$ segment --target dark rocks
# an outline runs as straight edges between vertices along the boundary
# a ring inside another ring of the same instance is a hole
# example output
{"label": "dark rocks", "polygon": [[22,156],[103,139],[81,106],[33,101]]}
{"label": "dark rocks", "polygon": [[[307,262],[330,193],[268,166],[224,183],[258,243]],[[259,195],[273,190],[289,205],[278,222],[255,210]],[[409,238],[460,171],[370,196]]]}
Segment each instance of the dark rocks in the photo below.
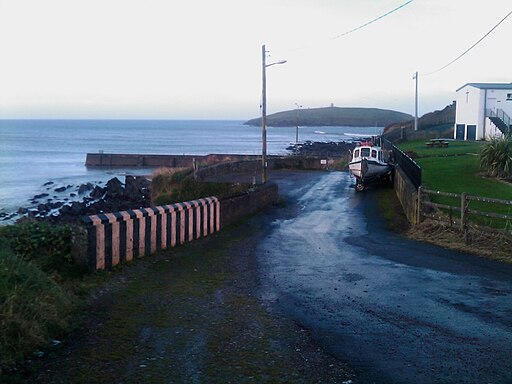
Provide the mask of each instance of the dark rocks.
{"label": "dark rocks", "polygon": [[[35,199],[50,196],[47,194],[36,195],[31,202],[32,208],[19,208],[17,214],[22,215],[26,215],[37,219],[63,223],[70,223],[79,221],[83,215],[92,215],[104,212],[116,212],[139,207],[150,206],[151,203],[149,199],[151,182],[144,177],[137,177],[127,176],[125,185],[117,178],[113,178],[108,181],[104,187],[87,183],[76,186],[71,185],[54,188],[55,192],[62,192],[74,188],[70,195],[71,199],[63,196],[59,198],[55,195],[52,197],[56,200],[48,199],[47,203],[41,203]],[[78,196],[85,193],[90,190],[89,196],[83,196],[82,201],[71,201]]]}
{"label": "dark rocks", "polygon": [[51,209],[51,205],[45,204],[39,204],[37,208],[38,211],[42,213],[49,211]]}
{"label": "dark rocks", "polygon": [[51,204],[52,208],[52,209],[56,209],[62,206],[63,206],[63,202],[58,201]]}
{"label": "dark rocks", "polygon": [[17,211],[17,213],[21,215],[26,214],[28,213],[28,209],[24,207],[19,207]]}
{"label": "dark rocks", "polygon": [[71,205],[70,209],[70,213],[74,215],[81,215],[85,214],[86,208],[85,204],[84,203],[76,202],[72,202]]}
{"label": "dark rocks", "polygon": [[134,201],[138,201],[142,199],[150,194],[150,190],[151,182],[144,177],[126,176],[125,183],[125,197],[129,200]]}
{"label": "dark rocks", "polygon": [[95,199],[99,199],[103,197],[106,191],[106,189],[98,186],[95,186],[91,192],[90,195],[91,198]]}
{"label": "dark rocks", "polygon": [[124,194],[125,189],[123,185],[120,180],[116,178],[112,178],[107,182],[106,187],[106,199],[122,197]]}
{"label": "dark rocks", "polygon": [[35,200],[43,198],[49,196],[49,194],[47,193],[40,193],[42,194],[38,194],[33,197],[33,200]]}
{"label": "dark rocks", "polygon": [[55,183],[53,181],[49,181],[45,183],[42,185],[45,186],[53,185]]}
{"label": "dark rocks", "polygon": [[287,148],[287,150],[292,152],[294,155],[307,156],[326,156],[335,157],[346,156],[349,152],[349,150],[355,147],[355,143],[346,142],[342,141],[338,142],[315,142],[307,141],[300,144],[295,144]]}
{"label": "dark rocks", "polygon": [[81,184],[78,188],[78,194],[82,194],[93,189],[93,185],[91,183],[87,183],[85,184]]}

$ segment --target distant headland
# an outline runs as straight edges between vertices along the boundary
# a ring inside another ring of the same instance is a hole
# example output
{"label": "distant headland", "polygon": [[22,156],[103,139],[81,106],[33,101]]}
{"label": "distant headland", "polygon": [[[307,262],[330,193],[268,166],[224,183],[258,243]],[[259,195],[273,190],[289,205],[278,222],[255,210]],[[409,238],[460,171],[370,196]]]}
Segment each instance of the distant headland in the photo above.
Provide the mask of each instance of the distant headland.
{"label": "distant headland", "polygon": [[[413,118],[411,115],[397,111],[374,108],[350,107],[336,107],[332,106],[330,107],[299,109],[284,111],[273,114],[267,116],[267,125],[278,127],[305,126],[353,126],[357,127],[374,126],[384,127],[392,123],[398,123],[407,121]],[[261,125],[261,117],[244,122],[245,125],[257,126]]]}

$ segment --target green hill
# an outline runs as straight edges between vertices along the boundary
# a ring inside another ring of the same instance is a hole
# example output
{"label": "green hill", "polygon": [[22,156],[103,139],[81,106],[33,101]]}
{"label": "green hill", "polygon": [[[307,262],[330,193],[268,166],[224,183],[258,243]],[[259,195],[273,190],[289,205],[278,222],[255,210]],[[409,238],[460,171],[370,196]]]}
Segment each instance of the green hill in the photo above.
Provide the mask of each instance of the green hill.
{"label": "green hill", "polygon": [[[407,121],[411,119],[411,115],[391,110],[372,108],[346,107],[325,107],[323,108],[297,109],[275,113],[267,116],[267,125],[281,127],[298,126],[358,126],[362,127],[369,126],[376,126],[383,127],[393,123]],[[245,123],[247,125],[260,126],[262,117],[250,120]]]}

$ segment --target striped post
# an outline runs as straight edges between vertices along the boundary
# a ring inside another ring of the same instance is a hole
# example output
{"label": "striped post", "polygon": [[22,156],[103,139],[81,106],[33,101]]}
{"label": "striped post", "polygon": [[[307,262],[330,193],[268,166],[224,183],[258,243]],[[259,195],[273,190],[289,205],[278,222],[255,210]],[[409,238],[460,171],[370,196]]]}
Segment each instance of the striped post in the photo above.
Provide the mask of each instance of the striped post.
{"label": "striped post", "polygon": [[193,201],[149,208],[134,209],[125,211],[87,216],[82,218],[88,229],[88,252],[91,269],[103,269],[110,268],[123,262],[129,262],[135,257],[143,257],[168,248],[206,236],[220,230],[220,201],[215,197],[209,197]]}

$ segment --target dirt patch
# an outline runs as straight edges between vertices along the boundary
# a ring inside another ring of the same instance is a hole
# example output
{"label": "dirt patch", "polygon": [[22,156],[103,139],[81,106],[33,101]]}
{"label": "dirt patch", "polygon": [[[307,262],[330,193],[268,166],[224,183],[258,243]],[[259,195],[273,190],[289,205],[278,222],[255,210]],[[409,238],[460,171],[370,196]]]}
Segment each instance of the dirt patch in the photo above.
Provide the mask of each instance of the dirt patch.
{"label": "dirt patch", "polygon": [[268,225],[263,218],[256,217],[248,222],[225,229],[219,234],[125,266],[113,272],[111,279],[99,287],[92,296],[82,319],[80,330],[71,335],[58,347],[47,353],[45,358],[34,361],[22,381],[44,383],[153,383],[157,382],[218,383],[264,382],[281,383],[339,383],[354,379],[352,371],[344,364],[329,355],[313,342],[308,331],[286,318],[260,299],[258,264],[255,255],[255,250]]}

